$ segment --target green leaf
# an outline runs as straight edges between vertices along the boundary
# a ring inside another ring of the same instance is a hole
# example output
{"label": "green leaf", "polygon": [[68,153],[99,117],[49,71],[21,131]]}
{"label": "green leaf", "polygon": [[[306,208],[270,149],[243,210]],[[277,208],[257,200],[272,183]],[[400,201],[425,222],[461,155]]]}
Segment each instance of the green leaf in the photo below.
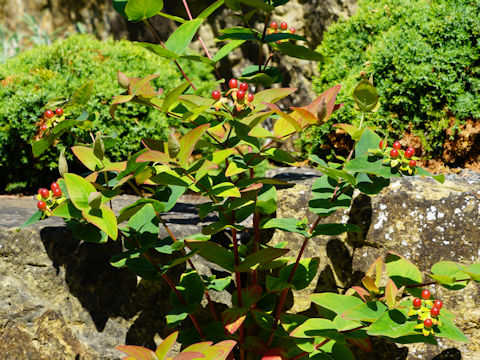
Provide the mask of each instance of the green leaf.
{"label": "green leaf", "polygon": [[284,255],[289,252],[289,249],[267,248],[258,251],[246,257],[246,259],[239,264],[239,265],[235,267],[235,270],[241,272],[246,272],[252,269],[257,269],[258,265],[266,263],[272,261],[277,258]]}
{"label": "green leaf", "polygon": [[267,229],[272,228],[279,229],[283,231],[297,233],[302,235],[306,237],[311,237],[311,235],[307,230],[305,222],[299,220],[294,218],[270,218],[272,219],[267,219],[262,222],[260,227],[263,229]]}
{"label": "green leaf", "polygon": [[[422,274],[420,270],[413,264],[400,255],[391,252],[386,255],[385,264],[388,276],[394,281],[395,285],[399,288],[403,286],[410,285],[417,285],[422,283]],[[409,288],[408,291],[416,296],[420,296],[421,289],[417,288]]]}
{"label": "green leaf", "polygon": [[84,222],[73,221],[68,223],[71,228],[73,237],[76,239],[92,243],[101,244],[108,242],[108,235],[97,227],[92,224]]}
{"label": "green leaf", "polygon": [[464,288],[468,283],[468,281],[463,281],[459,282],[455,280],[464,280],[470,278],[466,273],[462,271],[461,267],[456,263],[452,261],[441,261],[434,264],[431,269],[432,274],[429,274],[429,276],[436,280],[444,287],[450,290],[458,290]]}
{"label": "green leaf", "polygon": [[363,132],[363,133],[355,147],[355,156],[356,158],[364,156],[369,155],[369,149],[374,149],[378,148],[378,145],[382,139],[374,132],[366,127]]}
{"label": "green leaf", "polygon": [[262,103],[274,103],[291,94],[297,90],[296,88],[280,88],[276,89],[269,89],[263,90],[255,94],[254,100],[253,100],[252,104],[255,108],[256,111],[264,110],[267,107]]}
{"label": "green leaf", "polygon": [[202,276],[205,286],[208,290],[211,290],[219,292],[224,291],[230,284],[232,280],[232,276],[228,276],[224,278],[217,279],[215,275],[209,276],[211,277]]}
{"label": "green leaf", "polygon": [[94,154],[94,150],[92,148],[84,146],[73,146],[71,149],[80,162],[91,171],[97,171],[103,168],[105,166],[100,159]]}
{"label": "green leaf", "polygon": [[292,164],[296,162],[296,159],[288,152],[275,148],[270,148],[263,152],[263,153],[266,157],[278,162],[281,162],[287,164]]}
{"label": "green leaf", "polygon": [[174,307],[180,307],[186,305],[192,305],[199,306],[204,296],[204,285],[202,280],[198,273],[194,270],[187,270],[180,276],[180,281],[176,287],[177,291],[182,297],[185,303],[182,303],[177,296],[173,291],[170,294],[170,299]]}
{"label": "green leaf", "polygon": [[263,0],[237,0],[240,2],[252,7],[264,10],[268,12],[270,12],[274,10],[274,6],[266,4]]}
{"label": "green leaf", "polygon": [[183,23],[187,22],[188,21],[180,17],[164,13],[160,12],[157,15],[167,18],[176,22]]}
{"label": "green leaf", "polygon": [[341,316],[346,319],[356,320],[361,321],[370,322],[374,322],[384,314],[388,309],[382,302],[378,301],[373,301],[375,302],[362,303],[344,312]]}
{"label": "green leaf", "polygon": [[378,94],[376,89],[370,81],[363,79],[365,80],[361,80],[354,90],[353,95],[355,102],[356,106],[360,111],[365,112],[370,112],[374,111],[377,106],[378,102]]}
{"label": "green leaf", "polygon": [[319,318],[310,318],[290,333],[290,336],[300,338],[307,338],[320,337],[335,338],[338,336],[338,332],[336,326],[331,320]]}
{"label": "green leaf", "polygon": [[417,175],[423,176],[427,176],[431,177],[440,183],[442,183],[443,184],[445,180],[445,176],[444,174],[440,174],[434,175],[429,172],[426,170],[420,167],[417,167]]}
{"label": "green leaf", "polygon": [[85,219],[90,223],[96,226],[114,240],[116,240],[118,235],[117,220],[115,215],[111,208],[105,205],[101,205],[99,209],[82,209],[82,213]]}
{"label": "green leaf", "polygon": [[377,320],[370,325],[367,329],[367,334],[374,336],[386,336],[392,338],[398,338],[403,336],[414,335],[419,334],[414,328],[417,323],[416,319],[410,321],[405,314],[410,310],[407,308],[403,308],[401,309],[396,309],[390,310],[386,312]]}
{"label": "green leaf", "polygon": [[364,303],[360,298],[352,296],[342,295],[334,293],[324,292],[326,293],[314,294],[310,295],[309,297],[312,302],[328,310],[332,311],[338,315],[340,315],[351,309]]}
{"label": "green leaf", "polygon": [[197,18],[186,22],[180,26],[172,33],[168,39],[165,44],[165,48],[177,54],[182,54],[186,50],[188,46],[191,42],[197,31],[205,19]]}
{"label": "green leaf", "polygon": [[190,86],[191,82],[192,81],[187,81],[168,92],[165,98],[160,111],[167,112],[173,103],[177,101],[178,97]]}
{"label": "green leaf", "polygon": [[205,19],[209,16],[216,10],[221,6],[224,4],[224,0],[217,0],[217,1],[209,6],[198,15],[198,18]]}
{"label": "green leaf", "polygon": [[93,79],[85,83],[79,88],[77,90],[74,94],[73,96],[72,103],[74,105],[81,106],[85,106],[88,102],[90,98],[93,89],[94,83]]}
{"label": "green leaf", "polygon": [[254,40],[256,39],[255,32],[250,29],[242,27],[233,27],[225,29],[224,29],[219,32],[225,34],[220,36],[216,39],[221,40]]}
{"label": "green leaf", "polygon": [[321,54],[317,52],[306,47],[285,42],[283,43],[277,44],[279,51],[284,54],[296,58],[312,61],[322,61],[323,58]]}
{"label": "green leaf", "polygon": [[82,218],[82,214],[80,210],[75,207],[71,200],[67,199],[69,200],[64,201],[59,205],[52,211],[52,215],[55,216],[64,218],[68,219],[73,218]]}
{"label": "green leaf", "polygon": [[275,212],[277,208],[277,195],[276,188],[272,185],[267,185],[262,187],[258,193],[257,198],[256,205],[256,209],[258,209],[261,214],[267,215],[271,214]]}
{"label": "green leaf", "polygon": [[246,40],[233,40],[228,43],[218,50],[214,56],[212,60],[215,62],[217,62],[223,58],[228,55],[235,49],[242,45],[245,41]]}
{"label": "green leaf", "polygon": [[211,262],[218,265],[227,270],[233,272],[235,265],[234,257],[232,252],[217,244],[211,241],[207,241],[185,240],[186,246],[193,250],[199,250],[198,255]]}
{"label": "green leaf", "polygon": [[[135,44],[141,46],[144,48],[164,58],[172,60],[180,57],[180,55],[163,47],[164,46],[149,43],[139,42]],[[127,96],[129,95],[124,95]]]}
{"label": "green leaf", "polygon": [[212,195],[212,196],[219,197],[233,197],[240,198],[241,196],[239,189],[233,184],[229,182],[223,182],[212,187],[210,192],[208,193]]}
{"label": "green leaf", "polygon": [[316,168],[319,170],[324,174],[328,176],[337,181],[344,179],[354,186],[356,185],[356,179],[353,175],[346,171],[326,166],[320,165]]}
{"label": "green leaf", "polygon": [[267,275],[266,283],[268,291],[279,291],[290,288],[297,290],[301,290],[307,287],[313,280],[319,267],[319,258],[307,258],[300,261],[293,277],[290,282],[288,280],[295,265],[291,264],[282,268],[278,278]]}
{"label": "green leaf", "polygon": [[20,230],[37,222],[40,221],[43,215],[43,212],[41,211],[36,211],[32,216],[19,227],[18,230]]}
{"label": "green leaf", "polygon": [[210,124],[206,123],[195,128],[191,130],[181,138],[180,142],[180,146],[181,150],[178,156],[179,163],[183,165],[187,163],[188,159],[192,153],[198,140],[200,139],[210,126]]}
{"label": "green leaf", "polygon": [[155,16],[158,13],[163,9],[163,0],[129,0],[125,8],[125,13],[130,21],[137,21]]}
{"label": "green leaf", "polygon": [[363,156],[352,159],[344,165],[344,169],[350,172],[363,172],[369,174],[378,176],[389,179],[390,178],[401,177],[401,175],[396,169],[391,167],[387,164],[386,166],[382,159],[375,156]]}
{"label": "green leaf", "polygon": [[438,319],[442,321],[442,326],[438,326],[438,332],[436,331],[435,335],[438,337],[447,338],[454,341],[465,342],[469,342],[469,340],[458,327],[454,324],[452,320],[440,314]]}
{"label": "green leaf", "polygon": [[89,194],[96,191],[92,184],[80,176],[72,173],[68,173],[64,175],[66,188],[70,199],[77,209],[82,210],[86,210],[91,208],[88,202],[88,198]]}
{"label": "green leaf", "polygon": [[474,281],[479,282],[480,280],[480,263],[474,263],[476,264],[472,264],[462,269],[463,271],[464,272],[470,276]]}
{"label": "green leaf", "polygon": [[32,152],[34,156],[34,157],[38,157],[47,149],[54,143],[58,136],[53,133],[39,140],[34,142],[32,146]]}
{"label": "green leaf", "polygon": [[127,4],[128,0],[113,0],[113,7],[122,17],[127,18],[127,16],[125,13],[125,8]]}
{"label": "green leaf", "polygon": [[278,32],[278,33],[269,34],[265,36],[264,43],[275,42],[281,40],[287,40],[291,39],[298,40],[306,41],[307,40],[303,37],[296,34]]}
{"label": "green leaf", "polygon": [[[318,215],[326,216],[333,214],[336,210],[349,208],[352,200],[353,192],[353,188],[345,188],[349,185],[345,183],[341,183],[338,188],[337,188],[338,182],[331,178],[324,175],[315,181],[312,187],[312,197],[309,203],[309,210]],[[337,194],[340,194],[335,201],[331,201],[335,192],[335,188],[337,190]]]}

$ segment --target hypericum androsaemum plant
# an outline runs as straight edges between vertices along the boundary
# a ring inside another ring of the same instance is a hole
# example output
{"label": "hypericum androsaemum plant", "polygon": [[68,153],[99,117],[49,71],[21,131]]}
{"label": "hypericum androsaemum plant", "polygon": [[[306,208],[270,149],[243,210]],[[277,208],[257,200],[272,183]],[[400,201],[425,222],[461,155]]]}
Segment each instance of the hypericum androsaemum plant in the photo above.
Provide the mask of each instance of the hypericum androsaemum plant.
{"label": "hypericum androsaemum plant", "polygon": [[[114,98],[110,110],[112,118],[118,106],[132,101],[151,107],[182,121],[191,129],[179,139],[173,131],[167,143],[152,139],[141,139],[146,148],[122,162],[114,163],[108,159],[108,149],[115,142],[101,134],[88,134],[88,122],[96,120],[84,112],[77,120],[69,119],[68,107],[87,102],[92,88],[89,82],[76,92],[73,104],[67,100],[49,104],[48,108],[62,107],[62,111],[46,111],[39,125],[41,135],[33,145],[34,151],[53,144],[70,127],[79,125],[87,133],[71,151],[89,171],[85,177],[69,173],[64,156],[60,158],[58,185],[38,191],[39,209],[25,225],[52,216],[61,216],[80,238],[90,242],[122,241],[126,250],[110,259],[113,266],[130,268],[135,274],[149,280],[164,281],[171,287],[172,312],[165,319],[172,328],[182,323],[181,342],[188,348],[174,359],[301,359],[314,358],[353,359],[348,343],[371,349],[370,336],[378,336],[400,343],[424,342],[434,344],[439,336],[464,342],[468,340],[453,323],[454,315],[424,287],[432,284],[457,291],[472,280],[480,282],[480,264],[466,265],[448,261],[436,263],[427,274],[432,280],[427,282],[418,268],[399,254],[390,253],[374,262],[358,286],[354,286],[343,294],[327,293],[310,294],[310,299],[319,309],[319,317],[311,318],[285,311],[285,302],[289,292],[308,288],[318,270],[319,258],[303,258],[305,247],[319,235],[338,235],[345,232],[360,232],[354,224],[319,222],[339,210],[350,208],[355,189],[366,195],[375,195],[388,185],[391,178],[415,175],[432,176],[416,165],[415,148],[403,150],[398,142],[389,145],[388,139],[381,139],[373,129],[364,126],[365,117],[378,108],[378,96],[371,80],[363,79],[352,94],[361,119],[355,124],[336,124],[355,141],[348,158],[337,156],[336,161],[328,163],[314,155],[309,159],[323,174],[313,185],[309,209],[318,217],[311,226],[306,219],[272,217],[277,208],[276,187],[289,184],[277,179],[257,176],[255,170],[258,165],[271,160],[290,166],[298,160],[278,147],[282,142],[310,127],[323,124],[343,105],[335,103],[340,86],[327,89],[309,104],[284,111],[275,103],[294,92],[292,88],[267,88],[281,78],[278,69],[267,66],[274,52],[316,61],[319,55],[294,41],[305,40],[286,25],[270,24],[273,9],[289,1],[235,0],[218,0],[193,19],[185,0],[189,20],[162,14],[162,1],[129,0],[112,2],[119,12],[132,21],[142,20],[160,44],[138,44],[176,63],[186,82],[166,93],[153,88],[150,81],[158,75],[132,79],[119,72],[117,81],[126,91]],[[224,82],[223,89],[212,83],[211,96],[199,96],[193,80],[183,70],[177,59],[200,61],[215,66],[220,59],[247,40],[260,45],[259,64],[245,70],[242,77]],[[227,43],[212,56],[205,48],[206,57],[183,55],[205,18],[224,4],[248,25],[256,14],[265,24],[258,30],[250,26],[224,29],[218,40]],[[214,214],[216,220],[202,228],[202,232],[181,238],[168,227],[163,217],[187,190],[208,200],[198,207],[199,218]],[[304,240],[297,257],[290,256],[289,243],[271,246],[261,237],[266,228],[303,235]],[[125,359],[165,359],[176,335],[170,335],[155,352],[135,346],[119,346],[120,350],[130,355]],[[158,14],[182,23],[164,44],[158,37],[147,18]],[[196,269],[193,254],[221,267],[232,275],[221,278],[202,276]],[[219,313],[209,293],[225,291],[233,282],[232,307]],[[126,189],[133,189],[140,198],[114,214],[110,201]],[[212,317],[207,324],[199,323],[196,313],[204,298]],[[212,236],[222,231],[230,233],[231,245],[225,247],[212,240]],[[186,263],[186,268],[176,285],[170,277],[171,268]],[[269,118],[275,120],[272,132],[265,129],[261,123]],[[191,156],[200,148],[211,149],[204,157]],[[160,262],[158,254],[171,254],[170,262]],[[159,227],[165,228],[169,236],[159,240]],[[239,236],[248,231],[251,237],[239,244]],[[244,13],[244,3],[254,7],[254,11]],[[262,49],[266,43],[270,51],[267,56]],[[223,341],[215,346],[208,340]],[[443,176],[433,176],[442,183]]]}

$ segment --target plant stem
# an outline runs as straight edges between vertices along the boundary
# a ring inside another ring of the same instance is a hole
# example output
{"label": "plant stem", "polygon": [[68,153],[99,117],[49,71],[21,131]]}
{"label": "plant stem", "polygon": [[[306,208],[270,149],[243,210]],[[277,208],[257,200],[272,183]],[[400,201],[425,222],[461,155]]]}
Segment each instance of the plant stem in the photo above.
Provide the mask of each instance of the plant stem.
{"label": "plant stem", "polygon": [[[213,305],[212,301],[210,297],[207,289],[204,290],[204,296],[205,294],[209,307],[209,308],[215,321],[219,321],[219,318]],[[167,232],[170,236],[174,242],[178,242],[178,240],[168,226],[161,216],[158,212],[155,212],[158,220],[161,222]],[[197,272],[198,274],[198,272],[195,266],[191,260],[192,259],[188,259],[187,261],[191,268]],[[186,255],[186,251],[182,248],[180,251],[182,255]]]}
{"label": "plant stem", "polygon": [[263,47],[267,29],[269,20],[270,20],[271,15],[272,14],[268,13],[265,19],[264,29],[262,35],[260,42],[259,48],[258,67],[258,71],[261,72],[262,72],[261,66],[263,61]]}
{"label": "plant stem", "polygon": [[[179,293],[174,284],[172,280],[166,274],[162,274],[162,271],[155,262],[146,252],[141,255],[154,266],[156,270],[160,273],[162,278],[166,281],[169,286],[176,295],[179,300],[183,305],[187,304],[183,296]],[[194,314],[189,314],[190,319],[191,319],[194,326],[202,339],[205,339],[205,335],[200,327],[199,323]],[[131,244],[138,249],[139,245],[133,242],[130,238],[125,236],[122,232],[122,236]]]}

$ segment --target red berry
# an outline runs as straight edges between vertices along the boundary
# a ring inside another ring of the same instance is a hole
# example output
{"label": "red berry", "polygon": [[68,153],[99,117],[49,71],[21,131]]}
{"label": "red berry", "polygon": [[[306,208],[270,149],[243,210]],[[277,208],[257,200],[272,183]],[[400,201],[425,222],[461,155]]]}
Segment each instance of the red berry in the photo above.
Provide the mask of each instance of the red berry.
{"label": "red berry", "polygon": [[415,152],[415,148],[411,147],[408,147],[406,150],[406,151],[411,152],[414,154]]}
{"label": "red berry", "polygon": [[288,26],[286,22],[282,22],[280,26],[281,29],[283,30],[287,30]]}
{"label": "red berry", "polygon": [[433,321],[429,318],[428,318],[424,320],[424,326],[427,328],[431,328],[433,325]]}
{"label": "red berry", "polygon": [[271,22],[270,27],[270,28],[275,29],[279,28],[278,27],[277,23],[275,22]]}
{"label": "red berry", "polygon": [[413,304],[414,308],[420,308],[422,304],[422,303],[421,299],[417,298],[416,297],[413,301]]}
{"label": "red berry", "polygon": [[53,193],[54,197],[58,197],[62,196],[62,192],[60,188],[55,188],[53,191]]}
{"label": "red berry", "polygon": [[401,144],[397,141],[393,143],[393,148],[398,150],[401,149],[402,145],[401,147]]}
{"label": "red berry", "polygon": [[251,93],[250,92],[247,96],[247,100],[250,102],[252,102],[254,99],[254,95]]}
{"label": "red berry", "polygon": [[44,210],[46,209],[47,205],[44,201],[39,201],[37,204],[38,209],[43,211]]}
{"label": "red berry", "polygon": [[290,32],[291,34],[295,34],[296,30],[293,26],[291,29],[290,27]]}
{"label": "red berry", "polygon": [[409,163],[410,168],[411,167],[415,167],[416,165],[416,161],[414,160],[410,160]]}
{"label": "red berry", "polygon": [[399,156],[399,153],[397,149],[392,149],[390,153],[390,157],[395,158]]}
{"label": "red berry", "polygon": [[212,98],[215,100],[220,100],[221,96],[221,93],[218,91],[216,90],[212,92]]}
{"label": "red berry", "polygon": [[421,294],[421,297],[426,300],[430,299],[431,295],[430,291],[426,289],[424,289]]}
{"label": "red berry", "polygon": [[51,185],[51,190],[53,191],[54,189],[58,189],[60,188],[58,184],[59,183],[53,182]]}
{"label": "red berry", "polygon": [[443,305],[442,301],[438,300],[435,301],[433,306],[436,308],[440,309],[444,306]]}
{"label": "red berry", "polygon": [[436,317],[439,315],[440,309],[439,309],[435,307],[434,306],[431,310],[431,316]]}
{"label": "red berry", "polygon": [[246,83],[241,83],[239,87],[239,89],[245,92],[248,90],[248,84]]}
{"label": "red berry", "polygon": [[239,100],[243,100],[245,97],[245,91],[241,90],[240,89],[237,93],[237,99]]}
{"label": "red berry", "polygon": [[236,88],[238,87],[238,83],[236,79],[230,79],[229,84],[229,86],[231,89]]}
{"label": "red berry", "polygon": [[42,132],[43,131],[46,131],[47,129],[47,124],[45,123],[43,123],[40,128]]}
{"label": "red berry", "polygon": [[379,146],[380,149],[383,149],[384,145],[384,141],[382,141],[384,140],[380,141]]}
{"label": "red berry", "polygon": [[44,117],[51,118],[54,116],[54,112],[51,110],[46,110],[44,115],[46,116]]}
{"label": "red berry", "polygon": [[410,159],[414,154],[415,153],[407,150],[405,152],[405,157],[408,159]]}
{"label": "red berry", "polygon": [[55,112],[58,116],[62,116],[64,112],[62,108],[57,108],[55,111]]}
{"label": "red berry", "polygon": [[44,188],[40,188],[38,191],[38,192],[42,198],[48,198],[50,194],[48,189]]}

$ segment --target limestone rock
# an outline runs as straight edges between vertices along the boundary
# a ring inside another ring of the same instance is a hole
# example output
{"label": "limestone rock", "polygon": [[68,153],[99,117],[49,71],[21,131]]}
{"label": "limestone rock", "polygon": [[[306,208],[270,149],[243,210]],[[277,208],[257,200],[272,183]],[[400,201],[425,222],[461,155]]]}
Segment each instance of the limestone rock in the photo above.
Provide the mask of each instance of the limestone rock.
{"label": "limestone rock", "polygon": [[[320,257],[319,273],[310,288],[296,293],[290,310],[313,315],[311,304],[304,296],[314,290],[339,292],[359,282],[371,263],[378,257],[391,251],[401,254],[421,268],[427,273],[435,262],[446,260],[468,263],[480,263],[480,173],[465,172],[460,176],[449,175],[443,185],[429,178],[407,177],[395,179],[378,195],[371,198],[357,194],[350,209],[335,214],[327,218],[328,222],[346,222],[358,225],[363,230],[362,234],[351,233],[337,237],[317,237],[310,240],[305,252],[306,257]],[[465,289],[458,291],[449,291],[437,286],[430,289],[444,302],[444,306],[457,315],[456,323],[471,340],[467,345],[440,339],[441,346],[421,345],[408,345],[408,356],[399,359],[431,359],[437,354],[441,360],[453,355],[447,348],[457,349],[461,354],[461,359],[471,360],[480,358],[480,309],[478,305],[480,298],[480,285],[471,282]],[[308,201],[312,184],[316,178],[311,170],[306,174],[301,170],[283,169],[276,176],[295,181],[295,187],[278,191],[278,204],[277,217],[294,217],[300,219],[306,215],[311,225],[317,217],[308,211]],[[303,241],[302,236],[288,234],[291,250],[298,253]],[[273,244],[286,241],[286,233],[277,231],[272,240]],[[391,359],[391,353],[387,352],[385,359]],[[365,359],[372,358],[370,353]],[[446,353],[440,356],[443,349]]]}

